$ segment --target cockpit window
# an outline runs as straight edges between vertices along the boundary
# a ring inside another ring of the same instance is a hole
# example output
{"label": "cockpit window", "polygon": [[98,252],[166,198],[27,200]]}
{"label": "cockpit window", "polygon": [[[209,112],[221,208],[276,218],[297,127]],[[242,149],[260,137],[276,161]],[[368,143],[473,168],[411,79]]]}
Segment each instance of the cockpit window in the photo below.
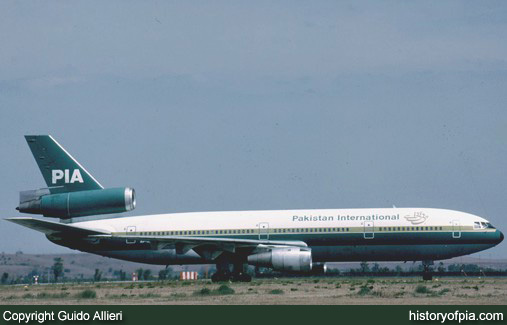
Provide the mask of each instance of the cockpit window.
{"label": "cockpit window", "polygon": [[496,229],[491,223],[487,222],[474,222],[474,229]]}
{"label": "cockpit window", "polygon": [[479,221],[475,221],[474,224],[474,229],[495,229],[495,227],[493,227],[493,225],[488,222]]}

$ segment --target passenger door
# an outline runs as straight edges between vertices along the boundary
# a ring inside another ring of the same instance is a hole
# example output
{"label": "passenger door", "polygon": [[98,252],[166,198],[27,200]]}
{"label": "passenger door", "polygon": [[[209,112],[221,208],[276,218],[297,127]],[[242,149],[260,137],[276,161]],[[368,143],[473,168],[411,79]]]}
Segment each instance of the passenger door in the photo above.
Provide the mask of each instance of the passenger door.
{"label": "passenger door", "polygon": [[374,222],[372,221],[366,221],[368,222],[364,222],[364,238],[367,239],[373,239],[374,237]]}
{"label": "passenger door", "polygon": [[259,234],[259,240],[268,240],[269,238],[269,223],[265,222],[261,222],[258,226]]}
{"label": "passenger door", "polygon": [[459,220],[453,220],[452,223],[452,237],[455,238],[460,238],[461,236],[461,228]]}
{"label": "passenger door", "polygon": [[[127,236],[131,233],[135,233],[136,231],[136,226],[128,226],[127,229]],[[126,239],[126,243],[129,244],[135,244],[136,242],[136,240],[134,239]]]}

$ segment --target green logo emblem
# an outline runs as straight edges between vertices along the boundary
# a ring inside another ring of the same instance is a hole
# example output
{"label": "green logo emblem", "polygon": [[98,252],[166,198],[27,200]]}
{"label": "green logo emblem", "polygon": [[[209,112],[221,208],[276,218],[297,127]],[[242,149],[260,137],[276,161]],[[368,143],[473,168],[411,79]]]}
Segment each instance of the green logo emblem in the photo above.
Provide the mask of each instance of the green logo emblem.
{"label": "green logo emblem", "polygon": [[413,216],[411,215],[407,215],[404,217],[414,225],[424,223],[428,217],[427,215],[426,215],[422,212],[414,212]]}

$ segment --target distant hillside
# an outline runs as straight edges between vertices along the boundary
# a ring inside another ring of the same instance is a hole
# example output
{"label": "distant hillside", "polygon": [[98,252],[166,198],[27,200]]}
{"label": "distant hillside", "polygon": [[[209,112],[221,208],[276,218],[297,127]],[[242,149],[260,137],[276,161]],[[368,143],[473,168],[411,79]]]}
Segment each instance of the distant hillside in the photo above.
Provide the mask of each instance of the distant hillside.
{"label": "distant hillside", "polygon": [[[459,257],[442,261],[436,261],[434,267],[436,267],[442,262],[445,268],[446,267],[453,264],[475,264],[483,268],[491,268],[501,270],[507,269],[507,259],[486,259],[470,257]],[[377,262],[381,267],[387,267],[390,269],[395,269],[398,265],[404,270],[409,270],[412,268],[416,268],[422,263],[418,262],[414,263],[411,261],[405,263],[401,262]],[[356,269],[359,268],[359,262],[342,262],[338,263],[325,263],[330,268],[336,268],[342,270]],[[370,266],[376,263],[376,262],[368,262]]]}
{"label": "distant hillside", "polygon": [[[25,254],[21,253],[11,254],[0,253],[0,274],[7,272],[11,279],[26,276],[31,273],[40,275],[49,273],[55,258],[59,257],[63,259],[63,264],[65,277],[70,278],[80,278],[89,279],[93,277],[96,269],[102,271],[102,279],[118,279],[117,272],[121,270],[127,274],[127,279],[130,278],[131,274],[140,268],[151,270],[152,275],[157,276],[159,271],[166,268],[161,266],[130,262],[85,253],[67,254]],[[445,267],[451,264],[476,264],[484,268],[489,267],[503,270],[507,269],[507,259],[483,259],[468,257],[463,257],[443,261]],[[170,266],[173,271],[178,272],[185,270],[196,271],[204,273],[208,270],[214,269],[214,265],[197,265],[179,266]],[[344,263],[327,263],[329,269],[336,268],[342,270],[356,269],[359,268],[359,263],[342,262]],[[403,269],[408,270],[413,267],[417,267],[419,263],[415,263],[410,262],[404,263],[393,262],[385,263],[379,263],[380,266],[394,269],[399,264]],[[370,262],[370,267],[375,263]]]}
{"label": "distant hillside", "polygon": [[[11,254],[6,254],[2,253],[0,256],[0,274],[7,272],[11,278],[23,277],[30,273],[39,275],[46,274],[50,270],[54,263],[54,258],[60,257],[63,261],[64,273],[66,278],[81,278],[88,279],[93,277],[96,269],[101,270],[103,279],[116,279],[115,272],[121,270],[127,273],[127,278],[130,278],[131,274],[140,268],[145,269],[149,269],[153,275],[157,276],[159,271],[165,269],[166,266],[137,263],[119,260],[86,253],[66,254],[25,254],[21,253]],[[207,265],[191,266],[169,266],[176,272],[187,270],[205,272],[206,267],[212,267]]]}

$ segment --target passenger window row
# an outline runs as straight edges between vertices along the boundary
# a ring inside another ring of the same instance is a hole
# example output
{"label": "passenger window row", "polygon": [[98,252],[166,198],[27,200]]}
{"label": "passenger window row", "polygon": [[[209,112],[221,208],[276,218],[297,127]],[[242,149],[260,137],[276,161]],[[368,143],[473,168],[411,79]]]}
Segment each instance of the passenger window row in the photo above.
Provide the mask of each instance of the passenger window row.
{"label": "passenger window row", "polygon": [[[140,232],[140,236],[160,236],[177,235],[175,236],[184,235],[209,235],[232,234],[259,234],[259,229],[238,229],[236,230],[219,230],[185,231],[173,231],[151,232]],[[310,233],[333,232],[349,232],[351,228],[282,228],[280,229],[271,229],[270,233]]]}
{"label": "passenger window row", "polygon": [[[235,230],[220,230],[174,231],[150,232],[140,232],[140,236],[165,236],[174,235],[178,236],[183,235],[213,235],[236,234],[258,234],[260,229],[237,229]],[[279,234],[282,233],[315,233],[338,232],[349,232],[351,228],[280,228],[270,229],[269,233]],[[422,227],[417,226],[415,227],[379,227],[378,231],[382,232],[397,231],[442,231],[444,227],[438,226],[428,226]],[[485,223],[481,224],[477,222],[473,225],[475,229],[483,229],[489,226]]]}
{"label": "passenger window row", "polygon": [[443,227],[437,227],[430,226],[428,227],[379,227],[379,231],[428,231],[439,230],[443,230]]}

